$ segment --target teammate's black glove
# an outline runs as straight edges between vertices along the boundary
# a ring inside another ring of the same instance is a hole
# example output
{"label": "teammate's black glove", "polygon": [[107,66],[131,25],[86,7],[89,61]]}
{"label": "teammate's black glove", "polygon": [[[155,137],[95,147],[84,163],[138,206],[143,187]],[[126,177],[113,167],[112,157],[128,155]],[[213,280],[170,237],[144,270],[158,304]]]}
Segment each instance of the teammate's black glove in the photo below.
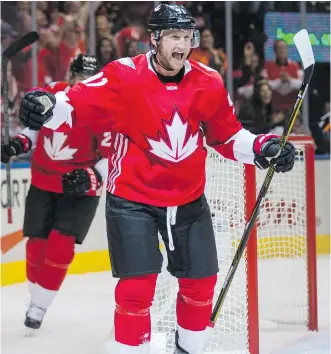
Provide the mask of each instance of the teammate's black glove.
{"label": "teammate's black glove", "polygon": [[1,162],[4,163],[8,163],[11,157],[13,156],[17,156],[24,153],[28,152],[31,148],[32,144],[31,140],[26,136],[22,134],[20,134],[15,137],[9,140],[9,144],[7,145],[3,143],[1,145]]}
{"label": "teammate's black glove", "polygon": [[261,169],[265,169],[270,167],[270,159],[274,158],[275,164],[275,170],[277,173],[282,172],[282,173],[291,171],[294,165],[295,157],[295,147],[290,142],[286,142],[285,146],[282,152],[280,152],[280,140],[278,136],[273,134],[262,134],[257,136],[255,140],[254,139],[253,150],[255,155],[254,164]]}
{"label": "teammate's black glove", "polygon": [[102,177],[100,173],[93,167],[81,169],[76,169],[69,173],[64,174],[62,182],[63,190],[64,194],[75,196],[82,196],[91,191],[97,191],[100,187],[102,183]]}
{"label": "teammate's black glove", "polygon": [[23,98],[20,105],[19,118],[21,123],[26,127],[28,127],[32,130],[40,130],[43,125],[49,121],[52,117],[52,113],[56,103],[56,99],[54,95],[46,91],[42,90],[33,90],[35,91],[28,92]]}

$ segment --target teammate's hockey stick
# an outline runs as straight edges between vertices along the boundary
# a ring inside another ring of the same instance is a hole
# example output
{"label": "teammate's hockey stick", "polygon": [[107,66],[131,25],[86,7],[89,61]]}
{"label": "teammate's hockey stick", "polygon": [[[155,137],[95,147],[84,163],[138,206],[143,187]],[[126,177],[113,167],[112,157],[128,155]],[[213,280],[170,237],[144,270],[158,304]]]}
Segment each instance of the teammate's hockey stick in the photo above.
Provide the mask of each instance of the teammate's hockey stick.
{"label": "teammate's hockey stick", "polygon": [[[220,293],[218,297],[211,316],[209,326],[214,327],[219,315],[227,294],[241,258],[244,252],[252,230],[255,222],[259,214],[261,204],[263,199],[266,195],[275,171],[275,167],[272,159],[267,173],[260,191],[252,213],[247,223],[241,240],[235,254],[230,267],[226,276]],[[294,36],[294,42],[300,55],[304,70],[304,78],[296,100],[291,112],[291,114],[287,122],[283,133],[280,139],[280,148],[283,150],[301,106],[313,73],[315,61],[307,30],[303,29]]]}
{"label": "teammate's hockey stick", "polygon": [[[9,59],[26,47],[32,44],[38,40],[39,36],[37,32],[30,32],[18,40],[12,43],[2,54],[2,70],[3,92],[4,118],[4,144],[8,145],[9,141],[9,127],[8,104],[8,87],[7,68]],[[12,209],[11,186],[10,161],[6,165],[6,172],[7,194],[7,209],[8,223],[12,223]]]}

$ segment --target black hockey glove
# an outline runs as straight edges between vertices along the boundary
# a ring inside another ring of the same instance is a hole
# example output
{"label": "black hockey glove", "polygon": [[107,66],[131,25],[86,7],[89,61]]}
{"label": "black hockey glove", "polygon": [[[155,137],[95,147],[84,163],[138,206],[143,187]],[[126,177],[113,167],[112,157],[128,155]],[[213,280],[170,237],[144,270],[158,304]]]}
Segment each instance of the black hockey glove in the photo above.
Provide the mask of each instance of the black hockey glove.
{"label": "black hockey glove", "polygon": [[261,134],[256,137],[253,144],[253,150],[255,155],[254,164],[261,169],[265,169],[270,167],[270,160],[274,158],[275,164],[275,170],[277,173],[282,172],[282,173],[291,171],[294,165],[295,157],[295,147],[290,142],[286,142],[285,146],[282,152],[280,152],[280,139],[277,135],[271,134]]}
{"label": "black hockey glove", "polygon": [[49,121],[52,117],[53,113],[52,113],[56,103],[56,99],[54,95],[46,91],[38,89],[27,93],[23,98],[20,105],[19,118],[20,122],[26,127],[28,127],[32,130],[40,130],[43,125]]}
{"label": "black hockey glove", "polygon": [[1,162],[4,163],[8,163],[11,157],[13,156],[17,156],[24,153],[28,152],[31,148],[32,144],[31,140],[26,136],[22,134],[20,134],[15,137],[10,139],[8,145],[2,143],[1,146]]}
{"label": "black hockey glove", "polygon": [[64,194],[75,196],[82,196],[91,191],[97,191],[100,187],[102,183],[102,175],[93,167],[89,167],[91,168],[77,169],[73,170],[71,173],[67,173],[63,175],[62,185]]}

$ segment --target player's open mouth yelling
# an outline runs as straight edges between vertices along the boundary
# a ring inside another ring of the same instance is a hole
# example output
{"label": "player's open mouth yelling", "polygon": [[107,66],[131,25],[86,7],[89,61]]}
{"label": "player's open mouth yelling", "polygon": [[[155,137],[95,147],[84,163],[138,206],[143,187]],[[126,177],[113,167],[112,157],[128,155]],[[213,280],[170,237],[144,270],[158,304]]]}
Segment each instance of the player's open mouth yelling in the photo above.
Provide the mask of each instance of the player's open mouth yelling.
{"label": "player's open mouth yelling", "polygon": [[173,52],[172,55],[172,57],[180,61],[183,59],[184,53],[182,52]]}

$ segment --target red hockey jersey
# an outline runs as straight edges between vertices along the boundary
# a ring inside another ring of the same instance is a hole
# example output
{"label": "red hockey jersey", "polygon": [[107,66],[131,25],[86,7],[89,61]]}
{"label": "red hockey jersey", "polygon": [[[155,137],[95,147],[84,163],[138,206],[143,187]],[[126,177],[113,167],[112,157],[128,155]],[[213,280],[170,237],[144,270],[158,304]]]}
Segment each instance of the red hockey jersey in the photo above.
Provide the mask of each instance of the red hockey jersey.
{"label": "red hockey jersey", "polygon": [[[101,124],[94,124],[93,126],[83,125],[76,126],[72,129],[64,132],[59,129],[51,129],[44,126],[40,131],[37,138],[35,150],[32,155],[32,179],[31,183],[35,186],[41,189],[53,192],[62,193],[62,175],[75,169],[93,166],[103,157],[107,157],[110,145],[111,136],[109,131],[104,130]],[[62,90],[69,86],[68,83],[58,82],[48,88],[53,94],[59,91],[60,98],[65,94]],[[92,191],[87,194],[91,195],[100,195],[101,187],[97,192]]]}
{"label": "red hockey jersey", "polygon": [[53,113],[53,118],[44,126],[54,129],[68,130],[88,127],[91,129],[102,122],[114,128],[112,132],[112,144],[109,157],[109,173],[107,187],[108,191],[116,195],[130,200],[162,207],[177,206],[193,201],[204,193],[205,183],[205,163],[207,152],[203,142],[204,135],[208,145],[213,147],[227,158],[253,164],[254,156],[252,146],[256,136],[243,129],[236,117],[231,99],[225,89],[220,75],[215,71],[199,63],[192,61],[185,61],[185,74],[180,83],[162,83],[151,66],[151,52],[134,58],[123,58],[109,64],[96,75],[70,89],[67,94],[57,98],[57,103]]}

